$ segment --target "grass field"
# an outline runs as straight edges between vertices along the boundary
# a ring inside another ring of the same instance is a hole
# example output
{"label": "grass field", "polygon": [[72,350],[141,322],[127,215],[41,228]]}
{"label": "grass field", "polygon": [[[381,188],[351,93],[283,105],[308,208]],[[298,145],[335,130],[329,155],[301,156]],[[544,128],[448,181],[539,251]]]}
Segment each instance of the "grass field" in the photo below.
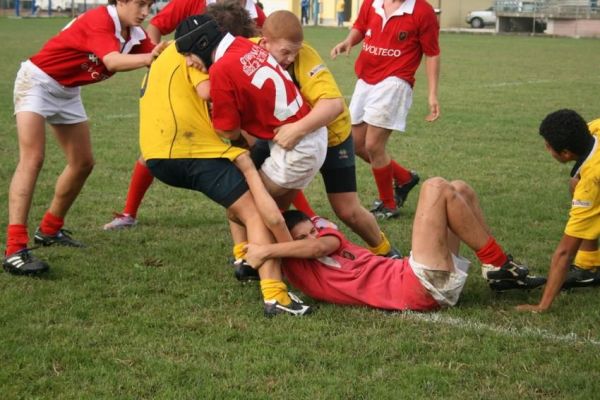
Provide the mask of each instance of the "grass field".
{"label": "grass field", "polygon": [[[143,71],[118,74],[107,82],[83,88],[84,103],[90,118],[97,166],[67,219],[66,226],[91,247],[83,250],[52,248],[35,251],[53,266],[44,279],[19,278],[0,272],[0,399],[262,399],[396,399],[401,398],[484,399],[597,399],[600,388],[600,291],[591,289],[560,294],[550,314],[516,314],[514,305],[539,300],[540,292],[494,295],[485,285],[476,262],[458,307],[432,314],[393,313],[320,304],[314,315],[306,318],[263,318],[260,293],[256,285],[239,285],[227,264],[230,245],[223,211],[199,194],[173,189],[159,183],[152,186],[139,213],[140,225],[133,230],[107,233],[100,229],[123,204],[131,169],[137,154],[137,95]],[[536,128],[547,113],[562,107],[577,109],[587,120],[598,116],[600,41],[529,37],[442,34],[441,119],[433,125],[423,122],[427,111],[425,75],[420,70],[406,134],[393,137],[390,148],[397,160],[426,177],[439,175],[469,181],[478,192],[496,237],[517,259],[527,262],[534,273],[545,274],[553,250],[562,233],[569,206],[567,186],[569,166],[559,165],[546,153]],[[12,106],[12,85],[20,62],[38,50],[67,20],[26,20],[0,19],[0,198],[0,221],[6,225],[8,184],[18,157]],[[55,178],[65,165],[53,139],[49,137],[44,169],[39,179],[29,221],[31,233],[50,203]],[[405,252],[409,250],[410,227],[417,196],[412,193],[399,220],[382,223],[382,230]],[[344,29],[306,28],[306,37],[323,55],[346,34]],[[328,62],[348,99],[353,89],[355,48],[351,57]],[[368,167],[358,163],[359,193],[364,204],[369,204],[377,195]],[[319,214],[331,217],[319,176],[306,193]],[[0,230],[0,242],[5,241],[5,227]]]}

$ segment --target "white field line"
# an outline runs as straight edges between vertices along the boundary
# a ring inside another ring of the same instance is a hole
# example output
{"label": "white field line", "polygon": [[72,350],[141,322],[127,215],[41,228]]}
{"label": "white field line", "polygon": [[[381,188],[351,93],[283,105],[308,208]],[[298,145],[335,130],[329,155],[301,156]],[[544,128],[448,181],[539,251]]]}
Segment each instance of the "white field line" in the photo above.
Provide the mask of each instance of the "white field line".
{"label": "white field line", "polygon": [[536,80],[520,81],[516,81],[500,82],[485,84],[481,86],[487,88],[502,87],[519,86],[523,85],[536,84],[540,84],[551,83],[554,81],[550,80],[542,79],[544,80]]}
{"label": "white field line", "polygon": [[475,321],[471,321],[458,317],[454,317],[448,316],[442,313],[426,313],[404,312],[405,313],[393,314],[405,319],[452,326],[465,330],[481,332],[491,332],[496,334],[513,338],[536,338],[545,340],[570,344],[580,343],[583,344],[590,344],[596,346],[600,346],[600,340],[593,338],[588,338],[582,337],[572,332],[566,335],[556,334],[543,329],[524,327],[519,328],[513,327],[505,327],[497,326]]}
{"label": "white field line", "polygon": [[139,114],[135,113],[129,113],[127,114],[109,114],[102,117],[102,118],[107,119],[120,119],[137,118]]}

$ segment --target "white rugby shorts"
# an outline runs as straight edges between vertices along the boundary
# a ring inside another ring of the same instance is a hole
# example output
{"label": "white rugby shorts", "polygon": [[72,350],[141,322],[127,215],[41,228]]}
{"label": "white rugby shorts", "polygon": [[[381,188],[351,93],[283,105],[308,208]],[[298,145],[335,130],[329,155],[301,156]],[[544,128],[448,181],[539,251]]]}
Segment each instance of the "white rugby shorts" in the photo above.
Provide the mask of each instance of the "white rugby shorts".
{"label": "white rugby shorts", "polygon": [[324,162],[327,152],[327,131],[324,126],[307,135],[290,151],[285,150],[273,142],[269,142],[270,150],[270,155],[262,165],[261,169],[273,182],[282,187],[288,189],[305,189],[318,172]]}
{"label": "white rugby shorts", "polygon": [[41,115],[46,118],[46,121],[51,124],[74,124],[88,120],[80,95],[80,87],[66,87],[61,85],[29,60],[22,63],[17,75],[15,82],[13,97],[14,103],[14,114],[25,111],[33,112]]}
{"label": "white rugby shorts", "polygon": [[415,261],[411,252],[409,260],[409,264],[421,283],[441,306],[454,306],[458,300],[466,282],[468,270],[470,266],[470,261],[463,257],[452,255],[454,266],[454,272],[434,270],[427,266]]}
{"label": "white rugby shorts", "polygon": [[406,121],[409,110],[412,104],[412,87],[405,81],[396,77],[389,77],[376,84],[372,85],[360,79],[356,83],[349,107],[351,118],[351,123],[354,125],[364,122],[370,125],[382,128],[404,132],[406,127]]}

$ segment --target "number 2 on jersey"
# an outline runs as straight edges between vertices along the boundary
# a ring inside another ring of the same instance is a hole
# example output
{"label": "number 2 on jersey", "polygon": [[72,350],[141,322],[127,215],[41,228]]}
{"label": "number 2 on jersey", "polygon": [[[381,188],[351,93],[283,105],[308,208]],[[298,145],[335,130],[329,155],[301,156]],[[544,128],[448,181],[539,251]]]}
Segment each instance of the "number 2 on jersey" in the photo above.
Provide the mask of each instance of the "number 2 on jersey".
{"label": "number 2 on jersey", "polygon": [[[287,104],[287,92],[284,77],[291,82],[293,82],[282,73],[277,72],[275,68],[282,68],[277,65],[275,67],[263,66],[257,70],[252,79],[252,84],[261,90],[267,80],[271,80],[273,82],[275,89],[275,103],[273,115],[280,121],[284,121],[297,113],[303,102],[301,94],[296,90],[296,97],[291,103]],[[272,61],[269,56],[269,63],[272,64],[273,60]]]}

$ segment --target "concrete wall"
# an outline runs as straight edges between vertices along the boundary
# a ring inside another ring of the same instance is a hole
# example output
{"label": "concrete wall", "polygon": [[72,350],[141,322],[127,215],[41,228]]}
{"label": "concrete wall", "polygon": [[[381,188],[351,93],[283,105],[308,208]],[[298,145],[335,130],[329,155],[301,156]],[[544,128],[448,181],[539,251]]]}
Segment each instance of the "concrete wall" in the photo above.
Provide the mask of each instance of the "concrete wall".
{"label": "concrete wall", "polygon": [[600,20],[596,19],[582,19],[578,20],[572,19],[549,19],[545,33],[548,34],[563,36],[582,37],[600,37]]}

